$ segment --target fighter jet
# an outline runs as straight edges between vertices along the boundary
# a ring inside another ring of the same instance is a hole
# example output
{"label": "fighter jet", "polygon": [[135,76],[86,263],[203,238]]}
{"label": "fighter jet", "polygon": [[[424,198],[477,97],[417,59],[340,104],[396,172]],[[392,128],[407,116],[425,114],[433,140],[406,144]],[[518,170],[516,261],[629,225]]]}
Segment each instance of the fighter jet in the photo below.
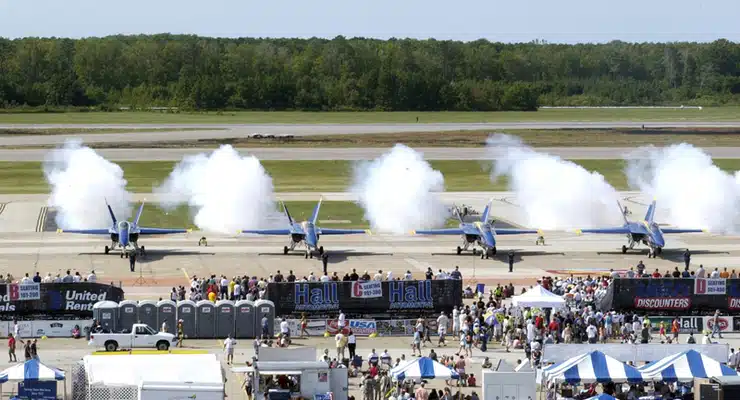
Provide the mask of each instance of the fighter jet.
{"label": "fighter jet", "polygon": [[190,233],[191,229],[169,229],[149,228],[139,227],[138,223],[141,217],[145,203],[141,204],[135,219],[133,222],[125,221],[118,221],[110,205],[106,202],[110,216],[112,220],[112,226],[104,229],[72,229],[68,230],[58,229],[58,233],[71,233],[93,235],[110,235],[112,243],[110,247],[106,245],[104,251],[107,254],[118,247],[121,251],[121,258],[132,256],[145,253],[145,246],[138,246],[138,240],[140,235],[159,235],[183,233]]}
{"label": "fighter jet", "polygon": [[286,205],[282,202],[284,212],[288,220],[289,227],[284,229],[243,230],[239,233],[257,234],[262,235],[290,235],[290,245],[283,248],[283,253],[287,254],[295,249],[297,245],[302,245],[305,249],[305,258],[313,257],[314,250],[320,255],[324,255],[324,250],[323,246],[318,246],[318,242],[321,235],[338,235],[361,234],[370,234],[370,230],[354,229],[337,229],[319,228],[316,224],[319,212],[323,198],[321,198],[314,209],[311,219],[303,222],[295,222],[290,214]]}
{"label": "fighter jet", "polygon": [[653,258],[662,253],[662,250],[665,245],[664,234],[691,233],[707,232],[703,229],[691,229],[661,228],[654,220],[654,216],[656,208],[656,202],[654,199],[647,211],[644,220],[640,221],[629,221],[623,211],[621,204],[617,203],[624,220],[623,227],[587,229],[581,229],[576,231],[576,233],[623,234],[627,235],[628,245],[622,245],[622,253],[626,253],[628,249],[633,249],[635,245],[641,242],[647,246],[649,250],[648,256]]}
{"label": "fighter jet", "polygon": [[540,230],[514,229],[494,229],[493,225],[495,221],[488,221],[493,199],[491,199],[483,211],[480,221],[470,223],[464,222],[463,215],[457,206],[454,206],[456,210],[455,214],[460,222],[458,228],[451,228],[427,230],[420,230],[412,231],[411,234],[430,235],[461,235],[463,242],[463,247],[458,246],[456,250],[458,255],[467,250],[471,245],[473,255],[477,254],[475,247],[477,244],[481,249],[481,257],[489,258],[496,254],[497,250],[496,245],[496,235],[537,234],[542,234]]}

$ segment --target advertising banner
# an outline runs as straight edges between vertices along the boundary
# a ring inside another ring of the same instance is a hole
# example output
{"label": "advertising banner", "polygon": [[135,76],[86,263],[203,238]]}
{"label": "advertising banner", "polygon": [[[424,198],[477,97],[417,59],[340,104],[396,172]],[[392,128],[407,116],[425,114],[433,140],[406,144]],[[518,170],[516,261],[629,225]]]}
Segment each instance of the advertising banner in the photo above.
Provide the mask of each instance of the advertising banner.
{"label": "advertising banner", "polygon": [[694,278],[694,295],[726,295],[726,279],[718,278],[714,279],[708,278]]}
{"label": "advertising banner", "polygon": [[48,400],[57,400],[57,381],[39,381],[27,380],[25,381],[18,382],[18,398],[21,399]]}
{"label": "advertising banner", "polygon": [[351,297],[356,298],[378,298],[383,296],[382,285],[382,281],[356,281],[352,283]]}
{"label": "advertising banner", "polygon": [[[57,337],[72,338],[72,330],[75,326],[79,326],[83,336],[84,334],[84,328],[92,325],[92,319],[84,320],[24,320],[18,321],[19,332],[20,338],[38,338],[45,336],[49,338]],[[0,321],[0,336],[5,337],[14,331],[14,323],[11,321]]]}
{"label": "advertising banner", "polygon": [[679,333],[685,334],[690,333],[699,333],[703,331],[705,326],[703,317],[697,316],[694,317],[690,316],[675,317],[669,316],[650,316],[648,317],[651,322],[651,330],[654,332],[658,332],[660,327],[660,322],[663,322],[666,330],[666,335],[671,336],[671,331],[673,320],[678,317],[679,323]]}
{"label": "advertising banner", "polygon": [[[719,316],[719,323],[721,333],[726,333],[733,332],[734,328],[733,317],[729,316]],[[706,326],[706,330],[713,331],[715,323],[715,319],[712,315],[708,317],[703,317],[704,328]]]}
{"label": "advertising banner", "polygon": [[450,313],[453,307],[462,305],[462,280],[421,280],[417,281],[380,281],[382,297],[353,297],[354,282],[268,283],[265,298],[275,303],[276,315],[280,316],[305,314],[316,316],[336,316],[340,310],[349,316],[368,316],[429,313],[434,314],[444,311]]}
{"label": "advertising banner", "polygon": [[123,301],[123,289],[109,285],[97,283],[40,283],[37,289],[30,285],[0,285],[0,320],[11,320],[15,318],[30,319],[92,319],[92,307],[96,302],[107,300],[118,302]]}
{"label": "advertising banner", "polygon": [[695,313],[713,314],[717,309],[726,314],[740,309],[740,279],[702,279],[684,278],[680,279],[668,278],[662,279],[643,278],[639,279],[616,279],[613,284],[613,297],[612,308],[618,311],[632,311],[636,310],[670,312],[675,315],[688,311]]}
{"label": "advertising banner", "polygon": [[[377,325],[375,320],[346,320],[341,333],[348,334],[351,329],[356,336],[366,336],[371,334],[377,332]],[[327,332],[333,335],[337,334],[339,330],[338,320],[335,319],[331,320],[327,320],[326,323]]]}

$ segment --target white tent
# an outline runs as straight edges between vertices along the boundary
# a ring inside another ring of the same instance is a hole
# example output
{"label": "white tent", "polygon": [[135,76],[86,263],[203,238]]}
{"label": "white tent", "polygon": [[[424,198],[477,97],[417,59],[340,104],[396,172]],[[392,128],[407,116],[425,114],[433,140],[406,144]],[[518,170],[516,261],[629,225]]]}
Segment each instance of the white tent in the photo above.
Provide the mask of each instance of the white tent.
{"label": "white tent", "polygon": [[221,365],[214,354],[165,354],[163,355],[90,355],[83,358],[88,384],[93,385],[114,386],[139,386],[143,384],[174,385],[198,385],[218,387],[222,390],[224,382]]}
{"label": "white tent", "polygon": [[544,308],[557,308],[565,306],[565,300],[561,297],[545,289],[540,285],[538,285],[519,296],[513,296],[512,302],[514,306]]}
{"label": "white tent", "polygon": [[58,369],[44,365],[36,359],[32,359],[13,366],[6,369],[0,373],[0,383],[11,381],[36,381],[59,380],[65,380],[65,373]]}

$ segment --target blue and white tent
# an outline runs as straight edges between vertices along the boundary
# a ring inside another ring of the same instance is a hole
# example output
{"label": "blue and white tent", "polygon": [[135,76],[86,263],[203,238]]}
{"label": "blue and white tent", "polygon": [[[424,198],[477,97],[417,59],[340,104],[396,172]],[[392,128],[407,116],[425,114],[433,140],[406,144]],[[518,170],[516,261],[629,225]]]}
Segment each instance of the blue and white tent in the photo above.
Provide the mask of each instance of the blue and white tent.
{"label": "blue and white tent", "polygon": [[643,366],[637,369],[649,380],[656,381],[677,382],[675,381],[688,382],[692,381],[696,378],[709,378],[721,376],[737,376],[738,372],[718,361],[710,357],[704,355],[694,350],[688,350],[683,352],[677,353]]}
{"label": "blue and white tent", "polygon": [[27,381],[31,380],[35,381],[54,380],[65,380],[65,373],[58,369],[44,365],[35,359],[32,359],[20,364],[15,365],[6,369],[0,373],[0,383],[4,383],[8,381]]}
{"label": "blue and white tent", "polygon": [[409,379],[419,380],[424,379],[459,379],[459,373],[428,357],[421,357],[415,360],[412,360],[395,368],[390,371],[391,376],[398,381]]}
{"label": "blue and white tent", "polygon": [[588,353],[574,357],[560,363],[547,367],[543,369],[543,380],[550,382],[575,384],[584,383],[602,383],[613,382],[617,383],[630,382],[635,383],[644,381],[643,375],[637,369],[622,362],[599,351],[593,351]]}
{"label": "blue and white tent", "polygon": [[610,395],[602,393],[596,396],[591,397],[585,400],[617,400],[616,398]]}

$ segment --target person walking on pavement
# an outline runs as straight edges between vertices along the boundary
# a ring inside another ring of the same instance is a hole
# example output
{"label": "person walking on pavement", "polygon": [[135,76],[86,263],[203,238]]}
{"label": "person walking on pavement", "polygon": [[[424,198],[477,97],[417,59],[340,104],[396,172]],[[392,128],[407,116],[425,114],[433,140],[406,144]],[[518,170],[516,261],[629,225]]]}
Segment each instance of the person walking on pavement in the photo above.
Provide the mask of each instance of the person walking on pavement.
{"label": "person walking on pavement", "polygon": [[178,342],[177,347],[183,348],[184,332],[183,320],[179,318],[177,325],[177,332]]}
{"label": "person walking on pavement", "polygon": [[720,339],[722,339],[723,338],[721,333],[720,318],[720,310],[716,310],[713,319],[711,338],[715,338],[715,334],[718,334]]}
{"label": "person walking on pavement", "polygon": [[17,359],[15,351],[16,351],[16,340],[13,334],[12,333],[8,335],[8,346],[9,362],[17,362]]}
{"label": "person walking on pavement", "polygon": [[509,272],[513,272],[514,258],[514,252],[512,251],[511,250],[508,254]]}
{"label": "person walking on pavement", "polygon": [[684,258],[685,268],[689,268],[690,264],[691,255],[689,249],[686,249],[686,250],[683,255]]}
{"label": "person walking on pavement", "polygon": [[229,335],[225,340],[223,344],[223,348],[226,354],[227,365],[228,364],[233,364],[234,349],[235,343],[236,345],[236,340],[232,339],[231,335],[229,333]]}

